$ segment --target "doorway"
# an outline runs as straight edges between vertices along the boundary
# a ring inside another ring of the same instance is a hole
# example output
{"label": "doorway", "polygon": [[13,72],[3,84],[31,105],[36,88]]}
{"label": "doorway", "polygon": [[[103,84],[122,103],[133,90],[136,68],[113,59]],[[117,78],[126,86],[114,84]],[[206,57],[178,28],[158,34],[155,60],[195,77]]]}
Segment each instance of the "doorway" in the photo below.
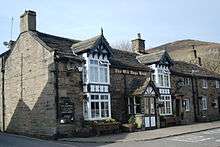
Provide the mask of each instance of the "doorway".
{"label": "doorway", "polygon": [[218,105],[219,115],[220,113],[220,95],[218,98]]}
{"label": "doorway", "polygon": [[157,128],[157,115],[155,107],[156,109],[156,101],[155,97],[146,97],[145,100],[145,114],[144,119],[145,129],[153,129]]}

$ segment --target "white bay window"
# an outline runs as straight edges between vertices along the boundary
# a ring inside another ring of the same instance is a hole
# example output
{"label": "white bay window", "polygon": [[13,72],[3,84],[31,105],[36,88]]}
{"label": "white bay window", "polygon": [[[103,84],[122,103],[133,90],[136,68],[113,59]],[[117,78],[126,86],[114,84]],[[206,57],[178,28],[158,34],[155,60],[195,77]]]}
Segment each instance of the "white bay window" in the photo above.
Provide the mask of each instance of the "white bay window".
{"label": "white bay window", "polygon": [[108,94],[104,94],[96,93],[94,94],[89,94],[88,101],[84,101],[84,118],[90,120],[99,120],[109,118],[111,117],[110,108],[110,95]]}
{"label": "white bay window", "polygon": [[159,68],[157,74],[158,72],[158,86],[161,87],[165,87],[169,88],[170,86],[170,79],[168,71],[168,69]]}
{"label": "white bay window", "polygon": [[110,63],[109,63],[107,55],[89,54],[85,54],[83,55],[86,61],[86,63],[84,66],[83,71],[84,69],[83,76],[83,80],[85,84],[84,89],[85,95],[87,98],[84,102],[84,119],[87,120],[100,120],[107,119],[111,117],[111,107],[109,89],[110,80],[109,75],[109,67]]}
{"label": "white bay window", "polygon": [[108,61],[104,61],[96,59],[90,59],[89,62],[90,63],[89,66],[89,72],[90,70],[89,75],[90,75],[89,78],[90,83],[109,83],[108,65],[109,63]]}

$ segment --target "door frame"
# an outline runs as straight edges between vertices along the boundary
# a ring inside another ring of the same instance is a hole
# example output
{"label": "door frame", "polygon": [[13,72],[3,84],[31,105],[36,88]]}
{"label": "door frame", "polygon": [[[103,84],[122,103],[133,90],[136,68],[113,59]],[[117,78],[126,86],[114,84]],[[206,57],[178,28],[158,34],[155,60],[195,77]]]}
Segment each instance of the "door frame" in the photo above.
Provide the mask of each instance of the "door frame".
{"label": "door frame", "polygon": [[[157,124],[157,119],[158,117],[156,103],[156,96],[144,96],[144,99],[147,100],[148,106],[148,112],[151,114],[144,114],[144,124],[145,130],[147,130],[156,129],[158,125]],[[150,99],[153,98],[154,102],[154,115],[153,115],[149,112],[151,112]],[[149,117],[149,121],[150,127],[145,127],[145,117]],[[155,118],[155,126],[151,126],[151,117],[154,116]]]}

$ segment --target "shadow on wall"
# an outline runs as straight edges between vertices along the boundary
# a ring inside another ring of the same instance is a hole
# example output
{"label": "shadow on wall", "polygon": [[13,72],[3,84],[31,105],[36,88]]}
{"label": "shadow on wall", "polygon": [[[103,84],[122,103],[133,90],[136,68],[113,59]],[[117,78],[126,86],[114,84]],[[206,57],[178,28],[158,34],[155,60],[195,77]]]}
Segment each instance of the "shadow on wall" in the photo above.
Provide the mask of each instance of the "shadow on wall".
{"label": "shadow on wall", "polygon": [[[33,136],[42,138],[49,137],[53,138],[57,131],[67,131],[71,132],[73,128],[74,129],[78,127],[79,121],[81,119],[82,109],[81,102],[77,102],[78,95],[80,95],[79,91],[81,91],[80,85],[81,81],[76,79],[81,74],[67,73],[63,72],[59,79],[60,80],[59,85],[59,89],[70,89],[66,93],[67,96],[71,97],[74,103],[74,107],[75,121],[73,125],[57,125],[56,114],[55,94],[54,83],[55,82],[54,78],[54,74],[51,70],[48,74],[48,81],[46,81],[42,90],[38,98],[32,97],[24,97],[18,101],[17,105],[8,125],[6,129],[7,133],[8,132],[30,136]],[[127,133],[122,133],[114,136],[119,136],[113,140],[120,140],[127,137]],[[133,85],[133,80],[129,80],[128,84]],[[31,103],[35,103],[34,104],[33,108],[29,108]],[[62,96],[62,92],[60,92],[59,96]],[[40,80],[37,77],[36,80]],[[104,144],[99,144],[102,145]]]}
{"label": "shadow on wall", "polygon": [[[32,87],[23,87],[24,91],[23,92],[23,97],[19,99],[17,105],[13,114],[9,122],[6,126],[6,132],[9,132],[19,134],[29,135],[39,137],[47,137],[55,135],[56,131],[56,112],[55,97],[54,82],[53,75],[52,71],[48,71],[48,81],[45,81],[45,85],[42,89],[43,89],[40,94],[36,94],[38,89],[36,89],[40,86],[37,84],[40,80],[42,83],[42,79],[37,79],[37,78],[33,76],[34,80],[37,83],[24,84],[23,85],[33,86],[34,84],[36,87],[37,88]],[[31,92],[25,91],[25,90],[30,90],[30,88],[33,92],[33,94],[26,97],[25,94]],[[10,99],[10,97],[6,97],[6,99]],[[27,82],[31,82],[29,81],[24,81],[24,83]],[[7,103],[6,105],[11,105]],[[7,110],[6,110],[6,116],[7,114]],[[29,107],[33,106],[33,108]],[[50,67],[52,66],[51,64]]]}

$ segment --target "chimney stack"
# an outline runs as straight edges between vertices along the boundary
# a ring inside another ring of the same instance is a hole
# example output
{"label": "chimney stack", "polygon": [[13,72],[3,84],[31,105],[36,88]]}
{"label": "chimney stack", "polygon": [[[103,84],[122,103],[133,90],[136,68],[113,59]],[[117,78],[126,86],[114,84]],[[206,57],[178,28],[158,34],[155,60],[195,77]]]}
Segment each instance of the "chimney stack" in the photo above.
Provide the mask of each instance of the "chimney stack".
{"label": "chimney stack", "polygon": [[36,31],[36,13],[35,11],[27,10],[29,11],[25,11],[23,15],[20,16],[20,33],[22,33],[28,31]]}
{"label": "chimney stack", "polygon": [[138,32],[137,37],[139,38],[132,40],[132,48],[133,52],[137,53],[141,53],[144,54],[145,52],[145,40],[141,39],[141,34],[139,33]]}

